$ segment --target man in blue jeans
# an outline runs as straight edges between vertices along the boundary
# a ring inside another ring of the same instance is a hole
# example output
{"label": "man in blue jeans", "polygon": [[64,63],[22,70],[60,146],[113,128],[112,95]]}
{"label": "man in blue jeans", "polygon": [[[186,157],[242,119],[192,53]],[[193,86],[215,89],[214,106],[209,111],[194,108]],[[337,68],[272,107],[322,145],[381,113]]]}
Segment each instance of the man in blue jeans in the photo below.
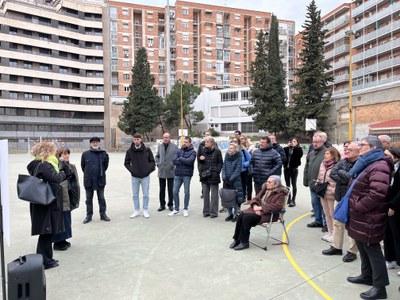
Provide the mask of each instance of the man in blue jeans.
{"label": "man in blue jeans", "polygon": [[[324,137],[317,132],[313,137],[312,145],[314,149],[308,154],[304,171],[303,182],[304,186],[311,187],[316,181],[319,172],[320,166],[324,158],[324,155],[327,149],[324,145]],[[307,227],[312,228],[319,227],[323,227],[324,223],[323,218],[323,212],[320,198],[310,188],[311,202],[315,218],[314,222],[307,224]]]}
{"label": "man in blue jeans", "polygon": [[155,162],[154,157],[150,148],[146,147],[142,140],[142,136],[139,134],[135,134],[133,137],[133,142],[131,145],[130,149],[127,150],[125,158],[124,165],[130,173],[131,177],[133,194],[134,210],[130,217],[131,218],[137,218],[140,214],[139,191],[141,185],[143,196],[143,215],[146,219],[150,217],[148,210],[149,198],[149,193],[150,175],[155,169]]}
{"label": "man in blue jeans", "polygon": [[183,182],[184,186],[184,200],[183,215],[187,217],[189,216],[188,209],[190,198],[190,182],[193,175],[194,165],[196,158],[196,152],[192,146],[190,137],[185,137],[183,141],[182,147],[177,150],[175,156],[174,154],[173,163],[175,166],[175,172],[173,193],[174,197],[174,210],[167,215],[170,216],[180,215],[180,206],[179,191]]}

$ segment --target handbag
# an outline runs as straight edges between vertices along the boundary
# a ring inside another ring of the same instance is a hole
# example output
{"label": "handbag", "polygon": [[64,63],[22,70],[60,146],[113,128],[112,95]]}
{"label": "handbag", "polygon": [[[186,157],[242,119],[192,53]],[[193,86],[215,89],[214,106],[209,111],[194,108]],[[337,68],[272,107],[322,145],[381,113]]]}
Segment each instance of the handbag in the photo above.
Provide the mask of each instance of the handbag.
{"label": "handbag", "polygon": [[19,174],[18,177],[17,186],[17,190],[18,198],[32,203],[34,204],[47,205],[51,204],[56,198],[48,182],[46,182],[34,176],[27,175],[23,175]]}
{"label": "handbag", "polygon": [[223,207],[227,208],[231,207],[235,207],[237,204],[236,198],[237,194],[237,191],[234,189],[221,188],[219,191],[219,194],[221,199],[221,203]]}
{"label": "handbag", "polygon": [[340,201],[335,208],[334,213],[334,219],[344,224],[348,223],[349,219],[349,198],[353,188],[355,184],[359,177],[363,172],[361,172],[357,178],[353,181],[350,187],[347,191],[345,195]]}
{"label": "handbag", "polygon": [[324,178],[323,182],[315,182],[314,185],[311,186],[311,190],[320,197],[323,198],[325,195],[327,188],[329,184],[329,183],[325,181],[326,179],[327,170],[326,172],[325,170]]}

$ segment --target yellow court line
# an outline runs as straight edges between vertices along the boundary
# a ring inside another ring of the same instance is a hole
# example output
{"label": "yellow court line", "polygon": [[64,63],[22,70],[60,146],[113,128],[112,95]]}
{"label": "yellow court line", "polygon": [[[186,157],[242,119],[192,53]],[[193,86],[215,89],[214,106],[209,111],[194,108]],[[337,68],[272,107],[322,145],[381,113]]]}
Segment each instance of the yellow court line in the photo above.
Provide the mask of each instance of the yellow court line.
{"label": "yellow court line", "polygon": [[[288,246],[284,244],[283,249],[290,262],[297,272],[320,294],[326,299],[332,300],[332,298],[328,295],[317,285],[308,277],[298,265],[293,258],[289,250],[288,251]],[[291,226],[301,219],[311,214],[312,213],[306,213],[292,221],[287,227],[287,231],[288,233],[291,227]],[[282,241],[286,243],[286,237],[284,233],[282,235]]]}

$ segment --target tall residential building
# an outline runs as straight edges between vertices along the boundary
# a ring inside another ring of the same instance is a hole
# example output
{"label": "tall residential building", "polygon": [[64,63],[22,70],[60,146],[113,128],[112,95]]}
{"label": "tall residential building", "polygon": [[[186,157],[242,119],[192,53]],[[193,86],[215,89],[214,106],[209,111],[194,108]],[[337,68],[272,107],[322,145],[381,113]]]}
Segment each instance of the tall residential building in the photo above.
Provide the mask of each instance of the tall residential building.
{"label": "tall residential building", "polygon": [[8,139],[11,148],[29,149],[28,142],[43,139],[66,143],[70,147],[87,147],[89,138],[95,135],[102,137],[104,133],[104,85],[103,62],[103,34],[102,11],[103,1],[85,0],[0,0],[0,116],[0,139]]}
{"label": "tall residential building", "polygon": [[[400,0],[356,0],[351,3],[342,5],[323,17],[325,24],[325,28],[329,30],[326,38],[327,44],[325,57],[332,65],[331,73],[335,79],[333,86],[334,110],[331,115],[337,117],[330,120],[337,125],[332,133],[335,137],[335,141],[341,142],[347,139],[348,134],[349,106],[349,92],[350,70],[352,74],[352,105],[351,109],[353,129],[353,138],[358,139],[367,134],[372,132],[371,125],[383,122],[400,119],[400,110],[398,109],[400,101]],[[386,128],[379,132],[388,134],[400,140],[400,131],[392,128]],[[353,61],[350,68],[350,54]],[[377,132],[376,125],[373,132]]]}
{"label": "tall residential building", "polygon": [[[259,30],[268,31],[270,27],[271,13],[195,3],[177,0],[174,6],[156,7],[113,1],[108,2],[109,28],[109,40],[105,40],[105,47],[108,52],[109,64],[105,66],[106,78],[111,78],[106,84],[106,90],[105,97],[110,97],[110,103],[123,103],[129,92],[131,69],[134,62],[136,52],[139,47],[146,47],[151,70],[156,79],[155,84],[160,96],[165,96],[177,79],[194,83],[202,88],[217,89],[250,86],[251,80],[249,71],[251,63],[255,58],[256,41]],[[279,37],[281,41],[281,52],[283,65],[287,74],[286,91],[289,102],[291,98],[291,86],[293,79],[294,55],[294,39],[295,25],[294,21],[279,20]],[[106,112],[111,114],[111,119],[116,121],[121,108],[113,105]],[[117,133],[115,124],[111,124],[111,143]]]}

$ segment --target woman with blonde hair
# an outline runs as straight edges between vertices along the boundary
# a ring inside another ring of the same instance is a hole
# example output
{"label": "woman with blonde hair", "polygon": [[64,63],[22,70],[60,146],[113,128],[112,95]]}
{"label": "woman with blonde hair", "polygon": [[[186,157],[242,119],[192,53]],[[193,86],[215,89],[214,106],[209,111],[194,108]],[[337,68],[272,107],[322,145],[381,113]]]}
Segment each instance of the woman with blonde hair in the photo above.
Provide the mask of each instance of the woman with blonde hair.
{"label": "woman with blonde hair", "polygon": [[34,160],[29,163],[27,167],[29,174],[37,177],[49,183],[56,199],[48,206],[30,203],[31,225],[31,235],[39,235],[37,245],[36,253],[43,255],[43,263],[45,269],[53,268],[59,266],[58,261],[53,259],[52,242],[52,235],[65,231],[62,214],[63,213],[62,204],[62,191],[60,183],[71,175],[64,167],[61,171],[58,165],[58,160],[55,155],[56,151],[55,144],[48,142],[41,142],[32,147],[32,153]]}

